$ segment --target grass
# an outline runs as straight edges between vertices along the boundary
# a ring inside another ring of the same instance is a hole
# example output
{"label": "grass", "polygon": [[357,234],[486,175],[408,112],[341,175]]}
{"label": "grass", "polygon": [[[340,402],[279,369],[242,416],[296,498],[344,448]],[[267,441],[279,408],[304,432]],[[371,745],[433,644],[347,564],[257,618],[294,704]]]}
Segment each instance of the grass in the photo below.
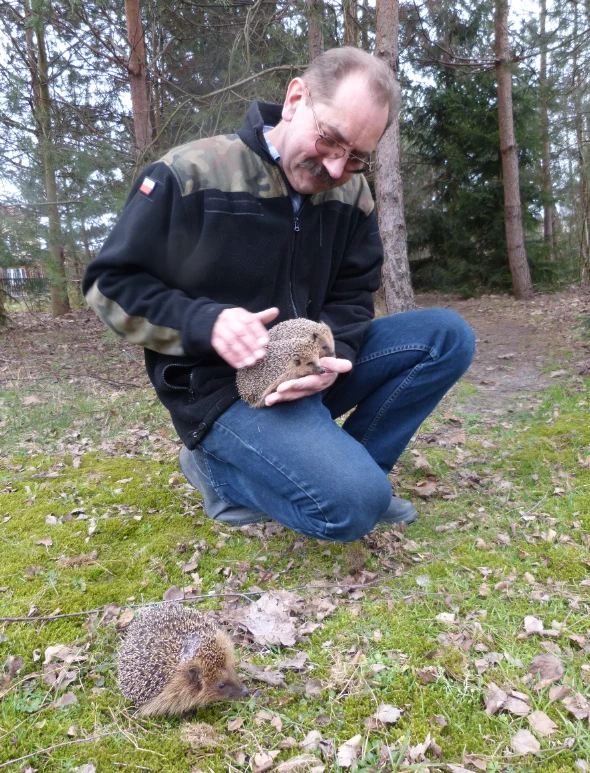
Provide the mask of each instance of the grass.
{"label": "grass", "polygon": [[[404,533],[376,530],[358,546],[320,543],[267,527],[233,531],[205,519],[198,496],[183,483],[176,464],[177,447],[165,413],[148,391],[81,397],[74,386],[45,394],[43,403],[26,404],[27,390],[0,393],[0,550],[0,616],[32,616],[32,620],[0,627],[0,659],[7,677],[11,658],[22,657],[22,667],[0,690],[0,765],[51,746],[77,741],[25,762],[44,771],[72,771],[89,762],[99,770],[238,771],[255,769],[257,752],[280,750],[274,765],[304,752],[286,738],[299,743],[315,728],[336,747],[359,733],[363,740],[360,770],[376,770],[384,744],[390,748],[386,770],[417,770],[403,763],[404,751],[434,736],[442,756],[426,755],[435,762],[471,765],[465,755],[476,755],[489,773],[577,771],[576,760],[590,760],[589,723],[574,718],[561,702],[549,703],[549,687],[537,692],[526,674],[533,656],[555,650],[566,669],[560,683],[587,695],[590,673],[583,647],[568,636],[589,637],[588,555],[590,524],[590,439],[588,384],[574,382],[547,391],[536,411],[491,419],[479,414],[465,415],[453,404],[453,422],[442,408],[422,430],[441,443],[416,443],[432,469],[416,470],[412,453],[406,452],[395,473],[399,484],[410,487],[426,479],[436,483],[438,494],[420,503],[421,518]],[[300,648],[308,654],[307,671],[283,671],[287,687],[275,688],[249,680],[252,696],[247,702],[212,706],[188,719],[210,724],[221,738],[219,747],[183,742],[184,719],[138,720],[119,692],[116,681],[116,646],[122,632],[98,615],[35,622],[33,617],[160,600],[168,587],[190,583],[209,596],[198,607],[223,612],[224,592],[298,588],[303,610],[296,613],[298,624],[309,621],[320,625],[292,650],[257,645],[236,629],[239,657],[274,669]],[[528,694],[532,708],[546,712],[559,728],[550,738],[538,737],[542,749],[535,755],[515,756],[509,743],[517,729],[530,729],[526,717],[484,713],[485,690],[490,683]],[[57,645],[78,646],[84,659],[67,667],[72,682],[60,691],[43,682],[45,649]],[[369,731],[364,722],[383,703],[404,710],[398,723]],[[546,629],[558,624],[559,636],[522,636],[527,614],[541,619]],[[65,566],[63,558],[87,555],[96,550],[94,562]],[[76,704],[56,709],[54,701],[68,691],[77,696]],[[195,550],[199,555],[196,578],[182,572]],[[457,418],[466,432],[465,443],[444,440],[457,429]],[[321,694],[311,696],[305,691],[310,679],[320,679]],[[354,571],[355,592],[335,587]],[[322,599],[332,610],[324,618],[312,604]],[[229,732],[228,721],[243,718],[240,730]],[[458,397],[472,397],[474,388],[461,385]],[[340,770],[328,752],[325,770]],[[435,682],[424,677],[428,666]]]}

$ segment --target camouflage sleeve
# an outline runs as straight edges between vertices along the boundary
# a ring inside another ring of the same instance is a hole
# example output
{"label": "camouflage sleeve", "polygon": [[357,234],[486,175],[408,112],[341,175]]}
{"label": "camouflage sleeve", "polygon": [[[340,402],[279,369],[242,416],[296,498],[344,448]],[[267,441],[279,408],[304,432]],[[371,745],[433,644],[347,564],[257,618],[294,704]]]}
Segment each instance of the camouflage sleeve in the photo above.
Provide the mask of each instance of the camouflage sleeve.
{"label": "camouflage sleeve", "polygon": [[134,185],[122,213],[97,257],[87,267],[82,286],[87,302],[113,331],[130,341],[146,348],[170,355],[193,356],[211,352],[211,332],[219,313],[228,306],[203,297],[192,298],[175,285],[178,280],[174,270],[183,256],[188,254],[198,235],[194,233],[195,223],[191,228],[178,182],[172,171],[164,163],[156,163],[146,169]]}
{"label": "camouflage sleeve", "polygon": [[365,332],[374,316],[374,307],[372,294],[379,288],[381,268],[383,260],[383,249],[376,216],[372,207],[370,213],[359,212],[355,228],[349,240],[349,245],[339,271],[328,293],[320,317],[332,330],[335,341],[336,356],[355,362]]}

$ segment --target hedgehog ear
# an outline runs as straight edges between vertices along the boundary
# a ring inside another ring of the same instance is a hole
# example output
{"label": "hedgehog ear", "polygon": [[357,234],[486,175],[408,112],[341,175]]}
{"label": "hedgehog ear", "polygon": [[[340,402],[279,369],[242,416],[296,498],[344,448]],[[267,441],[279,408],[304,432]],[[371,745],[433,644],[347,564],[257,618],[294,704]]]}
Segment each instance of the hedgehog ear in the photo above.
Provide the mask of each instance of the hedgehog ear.
{"label": "hedgehog ear", "polygon": [[187,674],[192,685],[200,689],[202,685],[202,675],[200,670],[196,665],[192,665],[187,668]]}
{"label": "hedgehog ear", "polygon": [[318,335],[315,331],[312,335],[312,339],[315,341],[317,340],[319,336]]}
{"label": "hedgehog ear", "polygon": [[294,360],[294,362],[296,366],[300,366],[301,364],[301,359],[299,357],[295,357]]}

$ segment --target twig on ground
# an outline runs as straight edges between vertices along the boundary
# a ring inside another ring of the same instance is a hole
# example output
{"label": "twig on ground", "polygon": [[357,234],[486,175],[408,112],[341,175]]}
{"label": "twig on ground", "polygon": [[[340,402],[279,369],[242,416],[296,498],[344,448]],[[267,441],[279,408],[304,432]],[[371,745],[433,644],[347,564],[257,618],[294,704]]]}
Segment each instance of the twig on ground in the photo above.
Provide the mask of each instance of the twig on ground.
{"label": "twig on ground", "polygon": [[111,731],[101,734],[80,739],[76,739],[71,741],[59,743],[20,757],[9,760],[0,764],[0,769],[37,756],[43,754],[45,754],[59,748],[76,744],[92,742],[108,736],[113,735],[120,731]]}
{"label": "twig on ground", "polygon": [[[152,606],[174,603],[189,603],[207,599],[229,597],[241,597],[251,601],[251,597],[264,595],[269,590],[259,590],[247,592],[224,592],[204,594],[187,598],[147,602],[139,604],[121,604],[126,608],[137,609]],[[118,603],[113,602],[94,609],[55,615],[30,617],[26,616],[20,617],[0,617],[0,623],[28,622],[30,623],[51,621],[64,618],[87,616],[103,612],[110,606]],[[336,583],[330,584],[315,584],[281,589],[290,593],[294,593],[307,590],[317,590],[335,588],[342,588],[350,590],[358,589],[385,590],[391,591],[391,587],[384,585],[377,585],[376,581],[363,584]],[[407,598],[411,596],[451,596],[456,597],[465,596],[466,592],[455,594],[450,594],[446,592],[424,591],[412,591],[409,595],[407,591],[402,598]]]}

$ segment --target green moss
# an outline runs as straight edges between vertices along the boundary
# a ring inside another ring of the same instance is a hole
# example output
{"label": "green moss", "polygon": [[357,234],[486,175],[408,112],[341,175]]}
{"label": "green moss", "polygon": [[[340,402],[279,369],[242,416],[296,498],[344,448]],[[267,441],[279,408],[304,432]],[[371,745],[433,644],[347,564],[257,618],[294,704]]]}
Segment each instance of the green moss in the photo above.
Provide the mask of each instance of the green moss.
{"label": "green moss", "polygon": [[[522,639],[524,616],[535,615],[549,628],[554,621],[567,627],[558,640],[568,684],[585,691],[584,653],[566,637],[570,633],[586,636],[588,593],[587,535],[590,530],[590,470],[579,463],[590,454],[590,432],[582,400],[590,395],[554,387],[536,413],[511,418],[512,427],[485,427],[474,415],[462,425],[468,436],[458,465],[454,448],[421,448],[452,498],[420,502],[421,519],[400,539],[364,544],[366,570],[377,574],[360,598],[350,600],[345,589],[332,597],[337,608],[297,648],[308,652],[309,672],[285,672],[286,689],[250,682],[255,695],[247,702],[209,707],[194,718],[211,724],[223,738],[223,748],[199,753],[180,740],[180,719],[137,721],[117,689],[115,667],[119,632],[113,623],[99,625],[85,616],[7,625],[0,643],[0,664],[20,654],[24,667],[0,703],[0,763],[69,739],[68,728],[76,724],[79,737],[114,732],[94,743],[62,747],[30,763],[46,772],[67,771],[90,761],[104,771],[122,769],[114,762],[166,771],[206,770],[227,771],[234,752],[274,749],[286,735],[301,741],[322,714],[329,717],[323,735],[339,744],[360,732],[366,738],[365,720],[384,702],[404,709],[399,722],[370,732],[365,767],[376,763],[381,743],[416,745],[430,732],[442,749],[442,761],[460,764],[466,751],[486,756],[490,773],[561,773],[575,770],[575,760],[590,758],[588,726],[568,715],[563,704],[549,704],[548,689],[537,692],[522,680],[533,657],[543,651],[538,635]],[[0,489],[0,615],[15,616],[95,609],[104,605],[159,600],[170,586],[194,582],[182,566],[199,548],[198,578],[203,593],[223,591],[230,576],[232,589],[311,587],[298,592],[306,601],[333,590],[309,585],[335,585],[353,566],[349,546],[313,542],[286,531],[261,538],[207,521],[197,496],[179,477],[174,447],[154,457],[148,441],[134,448],[134,455],[124,456],[120,447],[84,454],[78,467],[69,449],[56,451],[63,422],[75,415],[84,436],[100,439],[92,411],[109,412],[105,402],[74,405],[73,393],[56,406],[23,415],[21,396],[4,394],[5,405],[14,400],[13,432],[21,435],[5,453]],[[538,758],[509,756],[511,736],[528,721],[508,714],[485,715],[484,690],[491,681],[529,694],[532,707],[546,712],[559,726],[552,739],[542,739]],[[57,695],[37,677],[21,678],[42,671],[44,649],[57,644],[82,646],[86,660],[76,666],[75,705],[57,711],[52,704]],[[113,437],[140,417],[149,424],[154,398],[140,393],[117,404],[118,415],[111,418]],[[279,648],[255,649],[245,642],[238,655],[274,669],[287,654]],[[409,485],[425,478],[406,453],[397,469]],[[59,560],[97,550],[96,562],[67,567]],[[255,716],[262,708],[279,715],[284,725],[280,732]],[[308,679],[319,678],[325,686],[319,698],[304,695]],[[475,666],[486,650],[499,656],[482,675]],[[461,472],[468,469],[480,476],[478,487],[465,487]],[[434,665],[438,681],[424,684],[418,671]],[[240,732],[228,733],[226,723],[239,716],[245,720]],[[211,596],[199,608],[219,609],[224,597]],[[428,419],[430,429],[446,425],[440,413]],[[38,439],[28,447],[21,437],[28,430]],[[35,447],[42,430],[44,421],[48,444]],[[489,453],[481,439],[493,437],[495,448]],[[445,716],[449,724],[441,730],[434,716]],[[299,754],[299,750],[283,751],[277,761]],[[157,412],[153,422],[164,427],[165,417]],[[438,615],[451,612],[456,618],[449,623]],[[498,533],[509,535],[508,545],[497,540]],[[566,749],[565,738],[574,738],[574,748]],[[53,545],[36,544],[50,535]],[[52,526],[48,515],[63,521]],[[497,485],[508,479],[511,489]],[[404,567],[399,577],[391,568]],[[407,538],[416,546],[404,549]]]}

